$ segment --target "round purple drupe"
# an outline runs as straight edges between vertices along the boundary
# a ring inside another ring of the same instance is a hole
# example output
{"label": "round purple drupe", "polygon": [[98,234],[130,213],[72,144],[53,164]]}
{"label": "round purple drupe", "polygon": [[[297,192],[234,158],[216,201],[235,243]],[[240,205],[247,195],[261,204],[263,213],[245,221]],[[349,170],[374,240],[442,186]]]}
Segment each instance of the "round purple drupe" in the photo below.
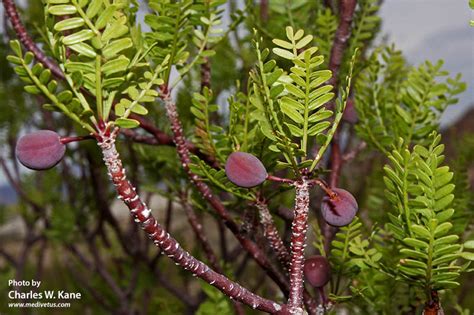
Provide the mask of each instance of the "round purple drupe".
{"label": "round purple drupe", "polygon": [[35,170],[45,170],[54,167],[63,157],[65,153],[65,145],[60,141],[60,137],[56,132],[48,130],[41,130],[21,137],[17,143],[15,152],[18,159],[25,167]]}
{"label": "round purple drupe", "polygon": [[334,188],[333,191],[335,194],[332,198],[328,196],[323,197],[321,208],[321,212],[324,219],[328,224],[339,227],[348,225],[354,218],[358,210],[358,205],[356,199],[347,191],[343,189],[338,188]]}
{"label": "round purple drupe", "polygon": [[322,287],[328,283],[330,279],[331,275],[331,270],[330,265],[327,259],[324,256],[316,255],[312,256],[305,260],[304,267],[304,274],[307,280],[312,286],[317,287]]}
{"label": "round purple drupe", "polygon": [[230,154],[226,162],[225,169],[226,174],[229,180],[236,185],[241,187],[250,188],[259,185],[264,182],[268,175],[266,170],[263,164],[258,158],[251,154],[243,152],[234,152]]}

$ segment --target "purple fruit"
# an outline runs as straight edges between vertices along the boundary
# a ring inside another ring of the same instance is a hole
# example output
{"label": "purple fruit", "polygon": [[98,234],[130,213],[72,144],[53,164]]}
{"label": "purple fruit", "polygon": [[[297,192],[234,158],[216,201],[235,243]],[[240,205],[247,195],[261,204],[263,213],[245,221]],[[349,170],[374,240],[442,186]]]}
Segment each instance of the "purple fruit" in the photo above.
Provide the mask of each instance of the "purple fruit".
{"label": "purple fruit", "polygon": [[348,225],[352,221],[356,214],[358,210],[358,205],[356,199],[347,191],[343,189],[337,188],[333,189],[334,194],[330,196],[325,196],[322,201],[321,208],[321,212],[323,217],[328,224],[338,227]]}
{"label": "purple fruit", "polygon": [[328,283],[330,279],[331,274],[331,270],[330,265],[328,261],[325,257],[318,255],[314,255],[316,256],[312,256],[305,260],[304,269],[304,274],[307,280],[312,286],[317,287],[322,287]]}
{"label": "purple fruit", "polygon": [[236,185],[242,187],[248,188],[253,187],[259,185],[264,182],[268,175],[266,170],[263,164],[258,158],[251,154],[243,152],[234,152],[230,154],[226,162],[225,169],[226,174],[229,180]]}
{"label": "purple fruit", "polygon": [[25,167],[35,170],[44,170],[49,169],[56,165],[63,157],[65,152],[65,145],[61,142],[60,137],[56,132],[48,130],[41,130],[21,137],[17,143],[15,152],[18,159]]}

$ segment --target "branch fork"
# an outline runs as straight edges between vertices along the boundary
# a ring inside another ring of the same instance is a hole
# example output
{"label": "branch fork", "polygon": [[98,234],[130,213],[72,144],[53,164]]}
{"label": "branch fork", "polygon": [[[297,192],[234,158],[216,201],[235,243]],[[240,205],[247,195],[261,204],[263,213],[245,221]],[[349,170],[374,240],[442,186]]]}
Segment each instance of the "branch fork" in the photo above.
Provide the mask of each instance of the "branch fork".
{"label": "branch fork", "polygon": [[126,172],[119,157],[115,144],[118,129],[115,130],[109,134],[105,132],[99,132],[98,137],[98,145],[102,152],[104,161],[111,179],[116,189],[118,196],[126,204],[135,220],[148,235],[155,245],[161,248],[163,252],[177,264],[217,288],[230,297],[236,300],[251,306],[252,308],[271,313],[276,313],[282,310],[282,306],[279,304],[261,297],[247,290],[237,283],[214,271],[205,264],[194,257],[182,248],[178,242],[157,222],[145,202],[143,202],[137,193],[135,187],[126,179]]}

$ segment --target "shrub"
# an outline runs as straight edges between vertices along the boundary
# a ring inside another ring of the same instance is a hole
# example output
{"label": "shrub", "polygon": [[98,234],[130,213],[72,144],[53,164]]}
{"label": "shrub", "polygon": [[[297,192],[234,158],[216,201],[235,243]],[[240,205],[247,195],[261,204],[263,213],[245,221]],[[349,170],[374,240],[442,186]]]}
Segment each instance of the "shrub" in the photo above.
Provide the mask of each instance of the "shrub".
{"label": "shrub", "polygon": [[[7,111],[1,126],[9,135],[1,141],[12,150],[21,121],[40,129],[53,125],[65,138],[52,131],[39,131],[21,138],[15,149],[20,162],[31,169],[47,169],[57,164],[65,153],[65,142],[94,138],[97,148],[85,143],[73,146],[57,170],[33,175],[11,170],[2,158],[2,166],[21,197],[20,211],[28,228],[20,262],[5,250],[1,252],[20,276],[32,247],[41,245],[40,252],[50,245],[63,249],[67,258],[53,261],[54,267],[67,270],[67,284],[85,293],[94,310],[113,314],[154,312],[207,314],[211,312],[244,314],[246,306],[268,313],[289,314],[324,314],[346,309],[355,314],[442,313],[442,309],[464,311],[456,300],[455,291],[474,259],[470,208],[471,196],[462,173],[456,179],[443,157],[444,148],[438,131],[439,117],[465,88],[459,76],[449,76],[440,62],[410,66],[393,46],[375,46],[373,40],[379,28],[378,0],[343,0],[335,7],[331,1],[261,1],[258,7],[248,0],[242,10],[229,1],[231,22],[224,30],[220,26],[227,0],[149,1],[143,27],[137,14],[144,3],[131,0],[46,0],[31,7],[44,10],[43,36],[32,39],[21,22],[12,0],[2,1],[19,41],[11,40],[6,75],[15,72],[32,98]],[[112,196],[118,197],[128,209],[139,229],[124,227],[111,209]],[[166,197],[165,219],[149,206],[149,195]],[[306,249],[308,226],[316,236],[314,246]],[[320,290],[318,297],[304,283],[304,277]],[[189,285],[191,273],[202,280],[198,286]],[[186,220],[191,230],[174,224]],[[216,220],[218,236],[213,231],[212,220]],[[45,103],[42,109],[33,107],[39,102]]]}

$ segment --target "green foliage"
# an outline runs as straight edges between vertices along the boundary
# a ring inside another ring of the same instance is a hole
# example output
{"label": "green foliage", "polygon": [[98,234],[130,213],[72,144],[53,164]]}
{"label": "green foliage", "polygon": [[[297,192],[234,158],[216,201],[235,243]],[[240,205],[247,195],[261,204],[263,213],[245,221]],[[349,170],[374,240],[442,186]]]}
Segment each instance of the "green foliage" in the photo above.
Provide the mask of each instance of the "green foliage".
{"label": "green foliage", "polygon": [[31,52],[23,53],[19,42],[15,40],[10,42],[10,45],[15,54],[7,57],[10,62],[17,66],[13,69],[23,82],[27,84],[24,88],[26,92],[35,95],[41,94],[45,95],[52,104],[45,104],[46,109],[60,110],[73,120],[78,123],[83,127],[91,131],[93,130],[87,119],[89,115],[89,108],[81,107],[77,98],[73,98],[71,92],[67,90],[57,92],[58,84],[54,79],[51,79],[51,70],[45,69],[41,63],[37,63],[33,61],[33,55]]}
{"label": "green foliage", "polygon": [[438,128],[438,122],[441,114],[448,106],[457,103],[456,95],[465,90],[465,84],[460,82],[460,75],[442,80],[447,75],[446,71],[441,70],[442,62],[432,64],[428,61],[418,67],[407,67],[400,53],[391,48],[374,51],[367,67],[359,77],[356,83],[356,108],[360,121],[356,128],[360,137],[383,152],[387,152],[393,139],[403,138],[406,143],[425,143],[428,135]]}
{"label": "green foliage", "polygon": [[209,104],[212,100],[212,91],[205,87],[203,90],[202,94],[194,93],[192,101],[193,106],[190,109],[191,113],[195,116],[195,127],[196,145],[202,152],[209,156],[217,159],[220,163],[224,164],[228,154],[230,154],[230,141],[222,127],[216,125],[211,123],[212,115],[216,114],[218,107],[216,104]]}
{"label": "green foliage", "polygon": [[[55,56],[62,64],[69,87],[75,100],[87,111],[95,109],[97,120],[108,121],[110,113],[115,103],[115,125],[124,128],[134,128],[140,124],[137,120],[128,118],[129,114],[146,115],[148,110],[144,103],[153,103],[158,95],[157,86],[168,82],[173,65],[177,66],[180,76],[173,86],[196,64],[204,63],[207,58],[215,53],[209,46],[220,42],[222,30],[216,28],[220,23],[219,17],[222,12],[218,7],[222,4],[223,0],[175,3],[158,1],[151,1],[149,5],[153,12],[144,18],[153,31],[143,35],[139,29],[129,23],[135,19],[136,7],[128,0],[116,0],[111,3],[99,0],[83,1],[70,0],[59,2],[52,0],[46,4],[46,18],[51,27],[48,33],[48,39]],[[193,42],[197,50],[194,57],[187,63],[190,52],[188,42]],[[153,70],[145,59],[148,55],[157,65]],[[91,101],[90,96],[95,97],[95,104]],[[86,89],[86,94],[80,89]]]}
{"label": "green foliage", "polygon": [[202,303],[196,313],[198,315],[212,315],[216,314],[229,315],[234,314],[229,300],[226,296],[210,285],[206,283],[202,283],[201,286],[207,297],[206,301]]}
{"label": "green foliage", "polygon": [[315,42],[319,49],[320,52],[324,57],[326,67],[330,56],[330,54],[332,45],[337,28],[338,23],[338,19],[337,17],[330,8],[325,8],[321,5],[316,9],[315,26]]}
{"label": "green foliage", "polygon": [[257,21],[256,25],[252,25],[253,28],[257,28],[262,34],[266,34],[270,40],[279,37],[284,34],[284,29],[282,29],[282,25],[288,25],[295,29],[303,28],[308,29],[308,23],[312,17],[311,12],[314,12],[315,8],[315,1],[303,0],[295,0],[291,1],[285,0],[273,0],[268,2],[268,11],[269,19],[263,23]]}
{"label": "green foliage", "polygon": [[408,282],[425,290],[429,296],[431,290],[438,290],[455,287],[459,285],[457,281],[461,267],[456,262],[459,257],[470,258],[462,253],[458,236],[450,231],[454,225],[449,221],[455,211],[450,206],[454,198],[453,191],[455,186],[451,183],[453,175],[447,166],[442,166],[444,145],[440,144],[441,137],[433,132],[429,138],[430,142],[429,146],[416,145],[410,152],[402,139],[389,157],[391,165],[385,167],[386,176],[384,180],[387,188],[387,197],[395,210],[394,214],[389,215],[391,223],[386,225],[398,242],[401,258],[397,266],[399,279]]}
{"label": "green foliage", "polygon": [[[165,83],[169,82],[171,70],[171,65],[176,65],[181,78],[196,64],[200,64],[206,61],[205,58],[214,55],[214,51],[210,46],[214,45],[222,39],[222,30],[215,27],[221,23],[220,18],[222,11],[219,7],[226,1],[220,0],[205,1],[203,0],[195,1],[187,0],[178,2],[153,0],[149,2],[149,6],[153,10],[153,14],[146,14],[145,21],[153,30],[145,35],[146,40],[149,44],[154,46],[151,52],[153,59],[160,64],[168,54],[170,56],[168,69],[164,76]],[[188,61],[192,47],[188,47],[188,43],[193,43],[198,52],[193,52],[194,56]],[[174,86],[180,81],[178,80],[170,85]]]}
{"label": "green foliage", "polygon": [[349,46],[347,52],[350,56],[354,53],[355,49],[362,49],[365,47],[369,47],[369,45],[373,40],[378,32],[379,26],[380,26],[381,18],[377,14],[379,9],[379,5],[380,1],[376,0],[363,0],[358,2],[358,8],[356,9],[355,16],[353,22],[354,24],[351,37],[349,40]]}
{"label": "green foliage", "polygon": [[[469,5],[472,10],[474,10],[474,2],[473,0],[469,0]],[[474,26],[474,20],[472,20],[471,19],[470,24],[471,27]]]}
{"label": "green foliage", "polygon": [[[292,27],[287,27],[287,39],[290,41],[274,39],[273,42],[280,47],[273,48],[273,52],[280,57],[291,60],[294,63],[289,76],[292,82],[284,84],[287,94],[279,99],[280,108],[286,118],[284,123],[288,128],[292,136],[301,139],[300,149],[306,156],[308,147],[308,137],[315,137],[327,129],[331,124],[327,119],[331,117],[333,113],[323,106],[334,98],[334,93],[331,92],[333,88],[331,85],[322,85],[331,78],[331,72],[328,70],[319,70],[318,67],[323,63],[323,57],[316,55],[317,47],[308,48],[307,45],[312,42],[313,36],[309,35],[304,36],[304,31],[300,30],[294,34]],[[298,52],[304,48],[303,52]]]}
{"label": "green foliage", "polygon": [[159,62],[163,60],[168,55],[174,54],[170,59],[171,63],[180,65],[185,62],[189,55],[186,50],[189,40],[192,35],[193,27],[190,23],[189,16],[192,12],[190,9],[192,5],[193,1],[184,1],[176,3],[169,1],[150,1],[148,6],[153,10],[153,14],[146,14],[145,21],[151,28],[153,32],[147,33],[145,38],[149,45],[156,45],[151,52],[152,57]]}
{"label": "green foliage", "polygon": [[[168,132],[161,104],[155,101],[165,86],[176,93],[184,133],[190,135],[197,151],[189,168],[218,194],[243,230],[253,231],[250,223],[253,213],[244,209],[259,196],[266,198],[272,208],[293,206],[294,193],[289,186],[266,183],[253,190],[238,188],[226,178],[223,166],[230,152],[239,150],[257,155],[271,174],[290,178],[300,176],[303,168],[313,172],[312,176],[324,175],[325,156],[338,127],[342,152],[347,141],[352,148],[351,129],[339,126],[347,99],[353,97],[360,121],[354,126],[360,138],[385,156],[365,152],[341,172],[341,188],[349,181],[352,193],[363,191],[366,200],[357,195],[360,216],[336,234],[329,253],[324,252],[323,231],[315,225],[315,246],[321,254],[329,256],[333,271],[330,294],[331,300],[357,314],[405,314],[419,312],[429,290],[439,290],[444,307],[448,290],[458,285],[460,273],[473,270],[468,261],[474,260],[472,233],[472,193],[469,189],[467,172],[473,157],[473,145],[468,138],[458,145],[461,149],[450,170],[443,165],[442,144],[435,134],[441,114],[465,88],[459,76],[448,77],[441,63],[424,63],[416,67],[408,66],[400,52],[391,47],[377,47],[366,56],[380,26],[379,0],[359,0],[337,80],[338,91],[333,90],[328,63],[339,19],[337,2],[319,0],[269,1],[267,20],[260,19],[261,10],[249,0],[241,11],[232,0],[150,0],[145,20],[151,31],[142,31],[137,21],[138,0],[44,0],[46,22],[43,47],[65,73],[66,80],[61,84],[15,41],[11,43],[13,54],[8,59],[34,100],[38,94],[46,97],[45,109],[63,112],[92,133],[102,119],[110,126],[133,128],[140,124],[131,115],[148,115],[148,119]],[[41,235],[60,249],[72,240],[82,245],[82,237],[101,238],[96,244],[111,271],[110,276],[124,289],[133,283],[133,296],[126,302],[135,305],[144,296],[150,296],[149,309],[159,309],[165,314],[186,313],[185,306],[155,283],[154,277],[146,276],[158,259],[136,265],[136,255],[129,259],[119,243],[121,226],[111,230],[105,210],[113,196],[95,172],[100,166],[95,146],[87,147],[71,150],[65,162],[57,167],[66,175],[72,161],[79,170],[59,191],[60,172],[52,170],[42,175],[21,174],[20,183],[31,200],[42,207],[55,206],[44,214],[47,224]],[[185,173],[173,146],[154,147],[128,142],[121,155],[126,165],[131,165],[131,180],[141,184],[140,190],[176,200],[176,193],[182,193]],[[2,63],[1,80],[9,82],[0,88],[0,98],[7,99],[8,106],[2,106],[0,143],[13,142],[20,128],[18,122],[26,120],[36,128],[50,128],[52,124],[66,133],[80,133],[55,115],[43,116],[19,96],[20,87],[12,76],[13,71]],[[231,305],[226,297],[205,283],[202,288],[207,297],[196,314],[231,314]],[[121,303],[100,276],[94,273],[90,280],[92,288],[114,306]],[[40,217],[26,201],[12,208],[31,224]],[[214,216],[206,202],[191,184],[193,207]],[[227,6],[232,11],[231,22],[223,31],[220,24]],[[211,68],[210,90],[199,80],[209,64]],[[134,267],[141,268],[136,282],[130,281]],[[97,179],[96,188],[83,184],[84,180]],[[198,247],[188,249],[197,257],[204,256]],[[168,263],[160,261],[157,268],[167,273]],[[147,139],[139,128],[131,134]],[[386,155],[391,163],[382,170]],[[93,305],[93,299],[89,294],[84,301]],[[175,275],[170,273],[170,283],[175,283]],[[260,235],[248,234],[258,242]],[[186,229],[178,238],[189,236]],[[384,196],[382,180],[388,188]],[[394,139],[402,139],[394,148]]]}

